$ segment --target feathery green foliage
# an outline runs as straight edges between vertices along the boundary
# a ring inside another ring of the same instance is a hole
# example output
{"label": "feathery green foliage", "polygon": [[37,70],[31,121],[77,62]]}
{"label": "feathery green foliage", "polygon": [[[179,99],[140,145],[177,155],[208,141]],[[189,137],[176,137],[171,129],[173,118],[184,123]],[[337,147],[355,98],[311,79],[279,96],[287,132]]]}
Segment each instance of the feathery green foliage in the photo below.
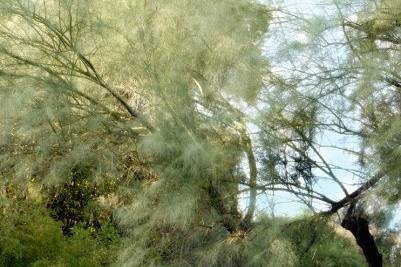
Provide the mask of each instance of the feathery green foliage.
{"label": "feathery green foliage", "polygon": [[[110,1],[96,0],[16,0],[0,2],[0,235],[0,263],[5,266],[319,266],[362,266],[363,260],[354,243],[339,233],[330,215],[342,210],[360,209],[367,190],[379,183],[379,193],[391,204],[399,201],[400,86],[398,65],[399,1],[383,1],[377,6],[366,4],[357,10],[357,19],[349,22],[342,8],[348,4],[336,2],[329,16],[318,15],[306,18],[285,13],[295,21],[295,30],[279,37],[284,43],[277,43],[279,60],[271,55],[267,33],[276,13],[257,0],[167,0],[163,1],[133,0]],[[316,202],[325,205],[326,213],[298,218],[280,218],[256,215],[261,193],[286,191],[316,212]],[[342,144],[336,148],[359,156],[357,168],[350,170],[345,166],[335,166],[323,152],[325,134],[351,137],[359,146],[355,149]],[[344,199],[332,199],[318,188],[324,179],[331,181],[344,195]],[[357,190],[350,192],[346,181],[338,175],[337,168],[361,177]],[[394,254],[389,248],[384,256],[387,263]],[[250,201],[245,211],[240,209],[247,195]],[[381,244],[394,244],[384,234]],[[366,214],[349,214],[362,221]],[[277,25],[273,25],[271,38],[277,32]],[[256,128],[258,134],[252,136],[250,128]]]}

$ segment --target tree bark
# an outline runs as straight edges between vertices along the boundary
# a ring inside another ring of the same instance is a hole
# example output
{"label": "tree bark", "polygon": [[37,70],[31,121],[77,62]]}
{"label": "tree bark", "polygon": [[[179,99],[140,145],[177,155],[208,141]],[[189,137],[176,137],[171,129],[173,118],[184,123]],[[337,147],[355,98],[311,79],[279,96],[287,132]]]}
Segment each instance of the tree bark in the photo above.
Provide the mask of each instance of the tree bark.
{"label": "tree bark", "polygon": [[382,267],[382,255],[379,251],[376,244],[374,239],[369,230],[369,223],[366,218],[364,218],[360,212],[355,212],[355,203],[352,203],[349,208],[341,224],[342,227],[348,230],[352,233],[355,238],[358,245],[362,250],[369,267]]}
{"label": "tree bark", "polygon": [[248,209],[241,223],[241,227],[246,231],[250,230],[255,211],[256,207],[257,189],[257,171],[256,160],[253,152],[252,143],[250,138],[244,129],[243,137],[245,145],[245,152],[248,159],[249,169],[249,180],[250,194],[249,198]]}

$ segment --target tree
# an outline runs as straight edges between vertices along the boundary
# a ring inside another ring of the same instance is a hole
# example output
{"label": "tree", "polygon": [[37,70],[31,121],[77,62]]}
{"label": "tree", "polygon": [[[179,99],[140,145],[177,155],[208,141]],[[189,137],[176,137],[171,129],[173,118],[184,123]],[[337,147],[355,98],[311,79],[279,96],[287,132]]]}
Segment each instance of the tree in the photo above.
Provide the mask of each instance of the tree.
{"label": "tree", "polygon": [[[177,259],[168,251],[176,246],[192,255],[197,247],[218,243],[210,230],[224,238],[239,231],[242,219],[237,209],[237,183],[244,178],[238,167],[242,151],[249,146],[249,138],[245,136],[243,115],[230,104],[227,96],[252,102],[261,86],[261,80],[266,64],[259,46],[268,23],[268,13],[262,5],[247,1],[223,1],[216,3],[205,1],[188,1],[183,5],[174,1],[159,3],[144,1],[126,1],[116,8],[103,1],[15,1],[2,4],[1,56],[4,62],[1,74],[5,83],[2,89],[4,100],[2,114],[6,119],[2,127],[3,176],[20,185],[31,179],[47,188],[64,182],[60,192],[50,196],[49,207],[55,210],[55,217],[64,221],[65,233],[70,234],[70,228],[81,220],[80,209],[88,204],[88,198],[98,198],[98,194],[87,194],[86,184],[96,188],[111,179],[118,193],[123,184],[130,192],[130,200],[118,194],[118,203],[134,202],[123,216],[135,225],[131,234],[136,249],[122,262],[129,262],[136,257],[138,265],[189,260],[185,253]],[[153,243],[155,234],[166,239],[160,247]],[[224,254],[219,252],[213,261],[220,262]],[[59,200],[68,195],[71,204]],[[199,243],[203,238],[207,244]],[[73,212],[61,213],[67,209]],[[102,197],[108,197],[107,191]]]}
{"label": "tree", "polygon": [[[1,115],[0,171],[6,200],[28,201],[31,184],[40,187],[38,194],[47,208],[49,231],[56,231],[52,219],[61,221],[66,240],[74,240],[81,229],[86,240],[87,231],[94,231],[94,237],[108,225],[118,233],[126,249],[119,255],[117,266],[294,266],[301,264],[325,265],[340,263],[359,267],[362,260],[350,242],[336,234],[328,216],[304,216],[292,220],[257,217],[258,193],[268,191],[287,191],[293,193],[311,209],[315,209],[315,199],[328,204],[328,215],[347,207],[351,230],[353,219],[364,220],[360,213],[352,213],[354,201],[359,201],[373,186],[389,177],[388,168],[382,167],[385,151],[377,159],[373,153],[381,150],[381,144],[371,139],[381,131],[350,126],[349,113],[362,123],[369,117],[355,113],[360,105],[356,96],[352,100],[344,91],[353,74],[345,63],[337,74],[324,69],[334,62],[326,61],[314,67],[322,73],[298,77],[295,70],[287,77],[272,71],[263,52],[267,30],[273,14],[265,5],[249,0],[197,1],[164,1],[124,0],[117,4],[105,1],[42,0],[19,0],[0,3],[0,73]],[[349,192],[331,164],[319,151],[317,140],[318,132],[325,130],[355,136],[363,145],[361,151],[351,151],[361,157],[361,169],[348,171],[365,178],[355,191]],[[344,199],[333,200],[317,190],[317,168],[344,191]],[[240,211],[241,197],[249,191],[249,203],[245,211]],[[256,138],[250,134],[250,122],[256,123],[261,134]],[[307,51],[322,57],[323,50],[312,49]],[[255,114],[243,109],[261,107]],[[35,261],[37,257],[33,256],[22,264]],[[100,237],[100,246],[109,244]],[[377,170],[376,174],[366,175],[371,170]],[[338,249],[326,250],[335,244]],[[75,245],[86,246],[78,240]],[[303,231],[305,225],[314,226]],[[367,228],[363,234],[371,236]]]}
{"label": "tree", "polygon": [[[332,6],[316,14],[307,15],[286,13],[289,21],[279,28],[293,30],[295,35],[301,35],[300,39],[290,37],[280,50],[281,59],[278,63],[278,68],[287,72],[277,71],[264,98],[265,106],[260,124],[263,161],[265,174],[263,179],[266,183],[258,188],[262,190],[287,191],[293,194],[312,209],[316,209],[316,202],[323,203],[328,208],[316,212],[326,215],[334,214],[345,207],[341,226],[350,231],[363,251],[369,266],[382,266],[382,258],[368,226],[373,212],[366,203],[367,191],[373,191],[374,197],[384,198],[391,202],[398,202],[399,176],[398,135],[399,107],[397,83],[398,63],[392,61],[398,50],[396,43],[398,31],[399,3],[392,1],[384,1],[377,5],[354,1],[342,3],[335,1]],[[350,154],[355,161],[354,167],[339,166],[324,155],[330,151],[337,154],[336,149]],[[320,185],[326,180],[330,181],[343,192],[343,198],[331,199]],[[351,192],[347,187],[354,180],[347,178],[351,175],[359,179]],[[326,135],[337,142],[328,144]]]}

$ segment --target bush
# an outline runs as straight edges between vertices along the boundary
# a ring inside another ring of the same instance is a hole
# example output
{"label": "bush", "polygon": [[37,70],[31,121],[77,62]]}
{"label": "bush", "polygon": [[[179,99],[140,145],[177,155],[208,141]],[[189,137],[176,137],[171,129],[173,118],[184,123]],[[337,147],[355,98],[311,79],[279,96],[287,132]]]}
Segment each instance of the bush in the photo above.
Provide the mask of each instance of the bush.
{"label": "bush", "polygon": [[37,204],[27,204],[26,201],[8,201],[2,208],[0,215],[0,266],[11,266],[15,267],[30,266],[80,266],[84,267],[109,265],[113,262],[117,253],[118,242],[118,236],[113,226],[106,224],[96,231],[94,228],[84,228],[80,226],[73,227],[73,235],[70,237],[64,236],[61,229],[61,224],[52,219],[45,208]]}

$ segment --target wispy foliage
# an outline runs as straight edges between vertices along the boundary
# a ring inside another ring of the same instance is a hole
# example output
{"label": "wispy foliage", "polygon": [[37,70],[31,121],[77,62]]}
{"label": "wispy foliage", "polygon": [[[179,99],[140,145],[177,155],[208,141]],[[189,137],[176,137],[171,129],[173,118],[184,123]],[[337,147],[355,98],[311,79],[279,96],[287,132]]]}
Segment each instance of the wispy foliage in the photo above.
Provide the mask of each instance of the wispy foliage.
{"label": "wispy foliage", "polygon": [[[352,4],[336,2],[326,15],[305,16],[283,12],[290,20],[279,27],[274,24],[270,37],[281,36],[274,45],[266,37],[271,21],[277,22],[272,11],[258,1],[244,0],[199,1],[191,0],[146,1],[142,0],[103,1],[53,0],[17,0],[0,2],[0,159],[2,235],[8,244],[0,247],[4,264],[94,266],[115,264],[119,266],[328,266],[333,265],[360,266],[361,260],[353,244],[337,234],[329,219],[321,219],[342,209],[352,210],[368,190],[380,181],[385,198],[393,202],[399,201],[399,82],[397,57],[399,16],[395,8],[399,2],[382,1],[378,7],[368,4],[359,6],[357,19],[348,19]],[[275,191],[289,192],[316,213],[316,203],[325,204],[326,213],[295,219],[256,217],[260,194]],[[325,154],[323,138],[325,134],[352,137],[356,147],[330,145],[330,149],[340,149],[357,157],[356,168],[334,165]],[[341,199],[333,199],[319,189],[324,179],[332,182],[345,197]],[[357,190],[351,191],[338,173],[338,169],[358,177]],[[244,213],[238,207],[249,192],[249,203]],[[63,250],[58,254],[45,246],[48,242]],[[347,214],[363,221],[362,214]],[[252,135],[249,128],[255,128],[257,135]],[[30,231],[39,237],[32,239]],[[289,31],[280,35],[279,29]]]}

